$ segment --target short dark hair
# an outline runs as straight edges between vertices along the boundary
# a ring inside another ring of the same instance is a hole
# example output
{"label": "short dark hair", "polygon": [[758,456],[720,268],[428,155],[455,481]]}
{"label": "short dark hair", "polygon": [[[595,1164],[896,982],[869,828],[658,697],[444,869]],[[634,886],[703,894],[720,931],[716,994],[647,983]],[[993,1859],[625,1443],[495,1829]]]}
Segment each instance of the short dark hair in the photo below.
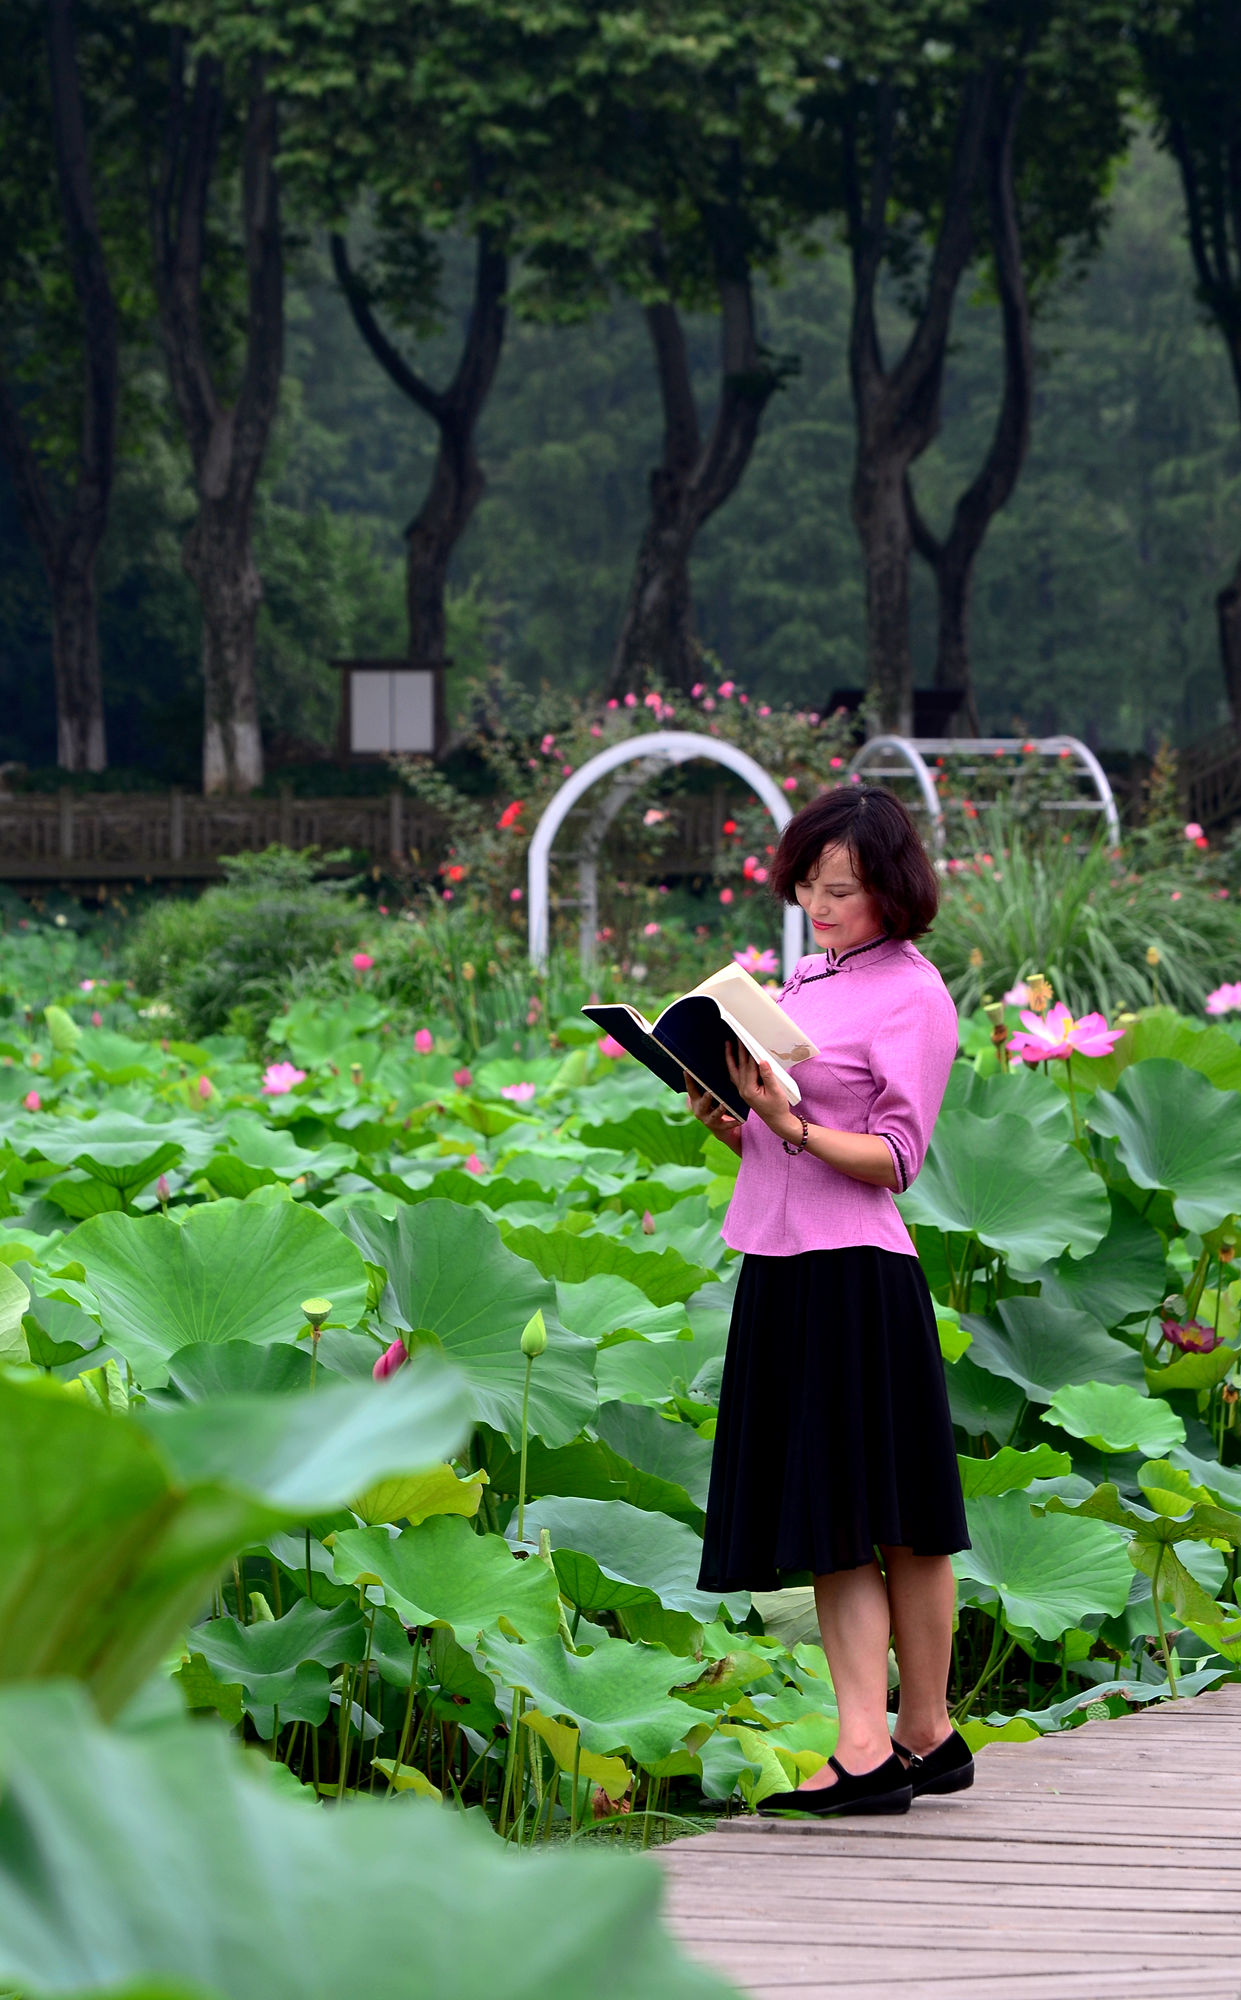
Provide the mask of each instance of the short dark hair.
{"label": "short dark hair", "polygon": [[935,919],[939,898],[937,878],[909,812],[897,797],[881,788],[851,783],[828,790],[797,812],[784,827],[771,868],[770,890],[777,899],[793,905],[797,883],[807,880],[825,848],[841,845],[849,850],[859,877],[877,905],[885,934],[905,941],[922,935]]}

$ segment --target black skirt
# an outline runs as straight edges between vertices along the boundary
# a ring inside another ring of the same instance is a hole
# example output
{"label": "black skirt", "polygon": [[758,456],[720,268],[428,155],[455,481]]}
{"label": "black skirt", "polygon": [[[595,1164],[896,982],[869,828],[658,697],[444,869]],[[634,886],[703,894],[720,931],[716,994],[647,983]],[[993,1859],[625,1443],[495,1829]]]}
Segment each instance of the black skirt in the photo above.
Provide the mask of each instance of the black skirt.
{"label": "black skirt", "polygon": [[949,1554],[969,1546],[941,1354],[928,1286],[916,1257],[873,1247],[849,1247],[781,1257],[745,1255],[737,1287],[725,1360],[706,1517],[700,1587],[714,1591],[765,1590],[870,1562],[877,1545],[908,1547],[921,1554]]}

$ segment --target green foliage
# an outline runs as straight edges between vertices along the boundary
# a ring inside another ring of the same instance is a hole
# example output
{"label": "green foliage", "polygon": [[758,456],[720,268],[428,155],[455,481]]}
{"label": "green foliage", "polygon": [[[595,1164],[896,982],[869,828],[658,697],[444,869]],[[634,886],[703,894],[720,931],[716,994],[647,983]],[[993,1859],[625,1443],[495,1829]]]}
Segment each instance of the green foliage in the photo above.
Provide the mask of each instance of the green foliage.
{"label": "green foliage", "polygon": [[274,1011],[291,973],[341,951],[356,938],[357,922],[337,885],[317,880],[312,859],[275,847],[264,854],[239,857],[228,865],[229,880],[224,886],[211,888],[195,901],[167,899],[149,906],[135,927],[125,955],[129,974],[144,993],[164,995],[175,1025],[190,1039],[222,1031],[235,1008],[247,1008],[255,1018]]}

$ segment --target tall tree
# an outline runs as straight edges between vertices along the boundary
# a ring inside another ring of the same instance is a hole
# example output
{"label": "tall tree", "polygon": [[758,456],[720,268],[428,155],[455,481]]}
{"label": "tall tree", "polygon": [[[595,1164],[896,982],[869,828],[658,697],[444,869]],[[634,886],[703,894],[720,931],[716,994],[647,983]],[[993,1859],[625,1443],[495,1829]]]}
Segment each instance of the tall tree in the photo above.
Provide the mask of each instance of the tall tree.
{"label": "tall tree", "polygon": [[[1187,233],[1199,301],[1223,340],[1239,402],[1241,398],[1241,0],[1148,0],[1140,8],[1138,41],[1160,141],[1176,161],[1182,183]],[[1225,691],[1234,727],[1241,732],[1241,556],[1216,597],[1218,646]]]}
{"label": "tall tree", "polygon": [[0,109],[6,177],[0,200],[0,313],[7,349],[0,363],[0,448],[8,465],[23,525],[39,553],[50,593],[59,764],[68,771],[102,771],[107,762],[95,568],[106,529],[115,465],[120,384],[118,317],[96,197],[73,0],[48,0],[45,11],[10,0],[4,10],[8,55]]}
{"label": "tall tree", "polygon": [[[854,280],[848,359],[857,431],[852,503],[866,580],[868,682],[882,727],[907,734],[912,725],[912,662],[909,625],[910,556],[916,541],[935,571],[940,601],[938,683],[968,692],[968,609],[973,565],[990,521],[1013,490],[1028,439],[1030,386],[1029,250],[1022,245],[1022,192],[1028,182],[1036,269],[1047,278],[1072,245],[1097,236],[1106,168],[1121,146],[1119,30],[1124,8],[1110,0],[1084,10],[1081,37],[1062,33],[1074,0],[977,0],[963,9],[931,0],[924,6],[872,9],[813,105],[814,132],[828,182],[837,176]],[[988,250],[1004,331],[1005,383],[992,443],[976,476],[961,495],[947,534],[936,537],[913,504],[910,471],[939,433],[944,373],[961,281]],[[894,288],[909,325],[903,343],[884,340],[885,286]],[[1107,83],[1091,128],[1082,111],[1102,78]],[[1051,142],[1069,152],[1039,169],[1039,151]],[[1076,90],[1067,46],[1088,77]],[[1047,187],[1067,190],[1049,209]]]}
{"label": "tall tree", "polygon": [[[193,463],[197,513],[183,546],[183,562],[201,598],[204,699],[203,791],[241,794],[261,783],[264,769],[255,674],[255,631],[263,585],[251,550],[254,495],[278,406],[283,357],[284,248],[277,168],[277,106],[260,56],[244,60],[241,87],[231,90],[221,57],[194,47],[183,27],[169,32],[157,158],[153,162],[151,212],[159,322],[169,379]],[[228,325],[232,273],[225,214],[234,190],[239,200],[244,289],[239,342]]]}

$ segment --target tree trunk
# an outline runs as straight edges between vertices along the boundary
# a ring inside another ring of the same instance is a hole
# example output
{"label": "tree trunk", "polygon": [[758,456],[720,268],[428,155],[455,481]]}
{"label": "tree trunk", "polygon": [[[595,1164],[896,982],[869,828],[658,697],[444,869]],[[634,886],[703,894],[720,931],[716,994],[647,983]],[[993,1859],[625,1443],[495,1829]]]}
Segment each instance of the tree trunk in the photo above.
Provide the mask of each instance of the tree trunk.
{"label": "tree trunk", "polygon": [[48,580],[52,609],[52,652],[57,713],[57,758],[62,769],[93,772],[106,768],[106,744],[94,569],[107,524],[114,468],[119,381],[118,339],[115,307],[94,201],[70,0],[48,0],[47,27],[52,122],[59,199],[64,225],[68,267],[82,320],[84,358],[81,439],[71,488],[59,516],[50,496],[48,479],[7,382],[0,378],[0,448],[9,464],[22,523],[38,550]]}
{"label": "tree trunk", "polygon": [[901,356],[886,366],[878,331],[877,291],[887,252],[898,108],[894,87],[886,80],[867,93],[873,121],[870,182],[863,192],[859,167],[858,106],[849,107],[843,122],[845,204],[854,282],[848,358],[857,432],[852,504],[866,571],[867,677],[881,731],[908,734],[912,728],[913,697],[909,615],[909,573],[912,533],[905,493],[909,467],[938,434],[943,373],[956,289],[972,255],[972,203],[994,78],[991,67],[966,79],[957,118],[953,160],[920,310]]}
{"label": "tree trunk", "polygon": [[[653,674],[669,688],[688,693],[702,671],[694,624],[690,560],[697,532],[734,492],[752,456],[764,409],[782,380],[781,369],[766,356],[758,339],[750,272],[740,245],[745,235],[737,212],[724,209],[707,218],[716,266],[721,326],[721,385],[714,423],[705,444],[702,439],[682,326],[676,307],[668,300],[647,307],[646,317],[654,351],[664,423],[663,456],[649,477],[650,509],[637,557],[607,686],[610,698],[641,689]],[[658,243],[651,254],[656,276],[663,278]]]}
{"label": "tree trunk", "polygon": [[499,364],[505,331],[508,260],[485,228],[477,236],[474,290],[464,342],[456,371],[446,390],[436,390],[411,367],[380,327],[362,283],[351,267],[344,238],[335,233],[330,242],[335,273],[361,337],[392,382],[435,423],[440,437],[431,483],[419,512],[406,531],[407,551],[406,586],[409,663],[442,674],[447,661],[445,598],[450,560],[485,490],[485,476],[476,451],[477,428]]}
{"label": "tree trunk", "polygon": [[228,502],[203,501],[183,548],[183,562],[199,593],[202,613],[202,666],[204,682],[203,793],[244,794],[262,784],[264,768],[254,667],[256,622],[263,589],[251,552],[248,517],[239,521]]}
{"label": "tree trunk", "polygon": [[107,763],[99,647],[95,567],[104,521],[92,519],[85,534],[61,533],[50,576],[52,608],[52,651],[57,713],[57,763],[63,770],[75,772],[102,772]]}
{"label": "tree trunk", "polygon": [[1239,561],[1231,579],[1216,597],[1217,627],[1221,667],[1233,728],[1241,734],[1241,561]]}
{"label": "tree trunk", "polygon": [[162,337],[175,401],[181,414],[194,468],[199,511],[183,546],[183,562],[201,597],[204,704],[202,777],[204,793],[245,793],[262,782],[264,770],[255,669],[255,630],[263,586],[250,549],[253,499],[278,405],[283,356],[283,237],[276,170],[277,116],[260,63],[251,67],[241,149],[242,222],[247,278],[243,365],[237,396],[230,406],[221,399],[214,377],[214,359],[204,317],[207,218],[226,110],[222,67],[212,58],[199,58],[187,100],[185,36],[177,29],[172,35],[167,113],[153,215],[157,296]]}
{"label": "tree trunk", "polygon": [[1004,385],[995,429],[981,468],[956,503],[949,532],[941,541],[921,518],[909,480],[904,485],[912,542],[934,573],[937,595],[937,642],[935,687],[962,692],[964,698],[955,721],[959,733],[981,733],[971,673],[970,617],[975,563],[992,520],[1012,495],[1029,448],[1034,368],[1030,305],[1024,270],[1014,175],[1015,135],[1025,88],[1025,71],[1020,69],[1000,113],[998,130],[989,134],[986,148],[988,203],[1003,335]]}

